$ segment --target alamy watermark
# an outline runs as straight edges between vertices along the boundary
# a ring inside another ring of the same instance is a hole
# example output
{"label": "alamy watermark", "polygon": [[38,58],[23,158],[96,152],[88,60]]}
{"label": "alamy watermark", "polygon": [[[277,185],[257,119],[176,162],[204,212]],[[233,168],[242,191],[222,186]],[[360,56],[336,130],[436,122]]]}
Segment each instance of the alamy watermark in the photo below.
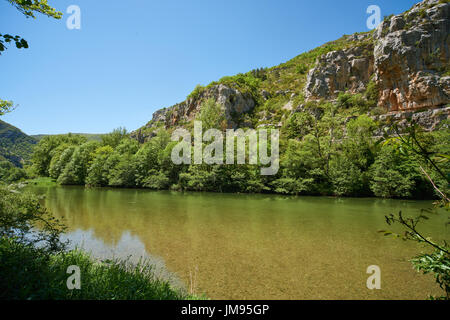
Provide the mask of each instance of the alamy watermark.
{"label": "alamy watermark", "polygon": [[66,282],[67,288],[70,290],[78,289],[77,290],[81,289],[81,276],[80,267],[76,265],[72,265],[68,267],[66,272],[67,274],[71,274],[68,278]]}
{"label": "alamy watermark", "polygon": [[[226,144],[225,164],[231,165],[234,164],[246,164],[246,160],[250,165],[261,165],[261,175],[274,175],[278,172],[279,166],[279,129],[249,129],[245,131],[242,129],[226,129],[225,146]],[[174,131],[172,135],[172,140],[179,143],[172,149],[171,158],[174,164],[195,164],[224,165],[224,139],[223,132],[217,129],[208,129],[203,133],[202,121],[194,121],[194,138],[192,143],[191,135],[189,131],[185,129],[179,128]],[[210,142],[210,143],[203,148],[203,142]],[[248,148],[248,157],[246,157],[246,151]],[[270,142],[267,140],[270,133]],[[268,151],[270,147],[270,156]]]}
{"label": "alamy watermark", "polygon": [[77,5],[71,5],[67,8],[66,12],[71,15],[67,18],[66,23],[66,27],[70,30],[72,30],[77,29],[77,30],[81,29],[81,10],[79,6]]}
{"label": "alamy watermark", "polygon": [[371,30],[376,28],[381,22],[381,10],[379,6],[375,5],[371,5],[367,8],[366,13],[371,15],[367,18],[366,24],[367,28]]}
{"label": "alamy watermark", "polygon": [[375,265],[372,265],[367,268],[366,272],[367,274],[371,274],[368,278],[366,282],[366,284],[367,288],[371,290],[376,289],[381,289],[381,270],[379,266]]}

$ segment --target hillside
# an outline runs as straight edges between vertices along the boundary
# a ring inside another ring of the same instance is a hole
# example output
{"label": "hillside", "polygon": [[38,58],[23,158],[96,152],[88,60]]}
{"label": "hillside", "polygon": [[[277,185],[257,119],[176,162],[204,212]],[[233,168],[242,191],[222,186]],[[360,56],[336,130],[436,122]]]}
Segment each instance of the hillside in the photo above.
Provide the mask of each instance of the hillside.
{"label": "hillside", "polygon": [[303,112],[307,106],[313,103],[326,102],[337,103],[348,100],[350,94],[364,107],[354,110],[341,108],[340,112],[350,118],[363,114],[367,114],[377,121],[384,121],[390,118],[399,120],[413,115],[427,130],[433,130],[449,116],[450,77],[449,60],[450,3],[446,0],[426,0],[417,4],[403,14],[387,17],[376,29],[369,32],[348,35],[305,53],[275,67],[253,70],[248,73],[225,77],[206,86],[197,86],[186,100],[171,107],[154,112],[152,120],[132,134],[138,140],[145,141],[154,136],[160,127],[167,129],[188,124],[199,114],[202,104],[211,97],[224,108],[228,128],[245,127],[255,128],[265,126],[282,127],[294,114]]}
{"label": "hillside", "polygon": [[21,166],[24,160],[29,160],[34,146],[37,142],[37,140],[29,136],[24,133],[19,129],[5,122],[0,120],[0,159],[4,158],[12,162],[17,166]]}
{"label": "hillside", "polygon": [[[73,135],[77,135],[85,137],[87,140],[88,141],[101,141],[101,138],[103,134],[98,134],[80,133],[73,133]],[[39,142],[41,140],[45,137],[49,136],[53,136],[49,134],[40,134],[36,135],[30,135]]]}

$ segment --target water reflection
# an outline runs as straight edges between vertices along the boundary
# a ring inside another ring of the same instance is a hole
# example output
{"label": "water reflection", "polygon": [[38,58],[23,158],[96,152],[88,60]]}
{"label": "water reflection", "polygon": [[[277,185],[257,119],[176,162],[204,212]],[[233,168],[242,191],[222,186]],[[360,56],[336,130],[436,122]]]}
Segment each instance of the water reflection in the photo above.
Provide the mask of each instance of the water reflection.
{"label": "water reflection", "polygon": [[[76,244],[82,244],[98,256],[107,254],[139,256],[144,253],[179,276],[185,284],[190,283],[192,273],[197,270],[197,291],[204,292],[211,298],[236,299],[403,299],[426,298],[429,293],[437,293],[432,278],[418,275],[407,260],[419,251],[414,245],[382,237],[376,231],[386,227],[383,215],[400,210],[406,213],[416,213],[418,209],[429,206],[430,202],[401,201],[366,199],[345,199],[304,197],[298,198],[269,195],[243,195],[192,193],[155,192],[143,190],[87,189],[76,187],[33,188],[34,192],[46,194],[46,204],[57,217],[65,216],[69,231],[68,236]],[[370,291],[366,287],[366,267],[373,264],[380,266],[382,274],[382,289]],[[437,217],[425,225],[423,230],[444,237],[444,217]]]}
{"label": "water reflection", "polygon": [[169,281],[174,287],[181,288],[185,290],[187,289],[183,282],[173,273],[169,272],[166,267],[163,259],[147,253],[145,246],[137,236],[133,236],[127,231],[123,232],[121,238],[114,244],[107,244],[100,238],[94,236],[92,230],[85,231],[77,228],[77,230],[68,232],[62,237],[62,241],[69,240],[69,249],[73,249],[80,248],[87,252],[93,257],[102,260],[115,258],[135,263],[137,263],[144,260],[150,264],[151,264],[156,277]]}

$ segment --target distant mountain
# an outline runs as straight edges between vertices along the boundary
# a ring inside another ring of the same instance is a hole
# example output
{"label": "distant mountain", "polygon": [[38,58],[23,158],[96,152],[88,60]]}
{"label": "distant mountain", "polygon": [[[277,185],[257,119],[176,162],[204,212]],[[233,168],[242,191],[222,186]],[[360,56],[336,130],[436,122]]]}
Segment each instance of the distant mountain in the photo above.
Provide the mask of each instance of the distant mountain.
{"label": "distant mountain", "polygon": [[37,142],[37,140],[29,136],[24,133],[19,129],[15,127],[10,124],[0,120],[0,160],[5,159],[10,161],[17,166],[22,166],[23,162],[30,159],[34,146]]}
{"label": "distant mountain", "polygon": [[[74,135],[78,135],[86,137],[87,141],[101,141],[101,138],[103,134],[97,134],[79,133],[73,133]],[[32,137],[38,141],[39,141],[45,137],[48,136],[52,136],[49,134],[40,134],[36,135],[31,135],[31,137]]]}

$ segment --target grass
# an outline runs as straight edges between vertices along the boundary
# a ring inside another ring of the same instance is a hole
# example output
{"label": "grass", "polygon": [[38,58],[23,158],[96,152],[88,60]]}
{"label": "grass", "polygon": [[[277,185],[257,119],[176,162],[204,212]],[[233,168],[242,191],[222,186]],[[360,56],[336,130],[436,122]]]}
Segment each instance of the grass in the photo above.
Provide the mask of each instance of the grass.
{"label": "grass", "polygon": [[52,178],[48,177],[37,177],[37,178],[26,180],[25,181],[27,184],[36,186],[45,187],[51,186],[55,186],[58,184]]}
{"label": "grass", "polygon": [[[21,300],[48,299],[68,299],[83,300],[87,299],[114,300],[165,300],[198,299],[197,296],[189,295],[183,290],[173,287],[168,281],[158,278],[154,273],[151,265],[144,261],[134,264],[121,260],[98,261],[81,251],[77,250],[55,254],[51,254],[39,249],[19,243],[9,238],[0,238],[0,299],[17,299]],[[71,274],[67,274],[67,268],[72,265],[80,267],[80,277],[81,289],[68,290],[66,282]]]}

